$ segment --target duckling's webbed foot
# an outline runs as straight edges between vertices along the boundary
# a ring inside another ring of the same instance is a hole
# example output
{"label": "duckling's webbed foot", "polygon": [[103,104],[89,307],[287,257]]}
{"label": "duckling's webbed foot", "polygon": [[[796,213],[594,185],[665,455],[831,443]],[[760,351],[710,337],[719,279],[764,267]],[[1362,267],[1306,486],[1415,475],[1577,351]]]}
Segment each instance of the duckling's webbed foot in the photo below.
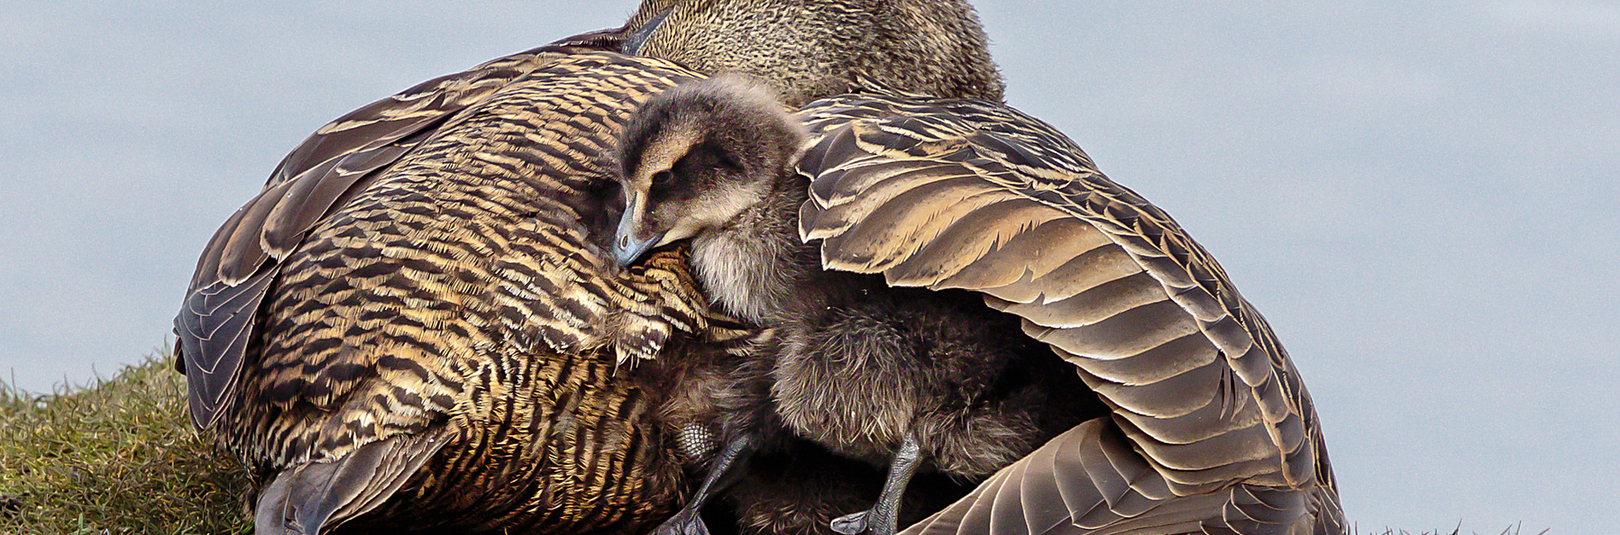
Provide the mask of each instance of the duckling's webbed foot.
{"label": "duckling's webbed foot", "polygon": [[907,435],[892,460],[886,481],[876,504],[869,510],[846,515],[835,519],[831,522],[831,530],[844,535],[855,535],[863,533],[874,535],[892,535],[898,531],[898,516],[901,500],[910,481],[921,463],[922,457],[920,446],[914,438]]}
{"label": "duckling's webbed foot", "polygon": [[834,519],[831,523],[831,528],[836,532],[845,535],[853,535],[865,532],[869,527],[869,523],[868,519],[870,511],[862,511]]}
{"label": "duckling's webbed foot", "polygon": [[726,443],[712,462],[704,481],[689,503],[673,516],[655,529],[653,535],[708,535],[708,530],[701,517],[701,511],[705,504],[716,494],[736,481],[742,471],[736,469],[738,462],[746,460],[754,451],[753,439],[745,434]]}
{"label": "duckling's webbed foot", "polygon": [[699,513],[702,508],[688,505],[653,531],[654,535],[709,535],[709,532]]}

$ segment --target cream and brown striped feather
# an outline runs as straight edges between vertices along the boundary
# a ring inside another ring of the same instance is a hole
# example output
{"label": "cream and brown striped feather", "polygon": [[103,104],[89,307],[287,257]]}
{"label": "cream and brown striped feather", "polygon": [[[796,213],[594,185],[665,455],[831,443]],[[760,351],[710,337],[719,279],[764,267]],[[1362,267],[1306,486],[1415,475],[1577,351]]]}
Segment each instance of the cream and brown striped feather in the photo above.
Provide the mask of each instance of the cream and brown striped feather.
{"label": "cream and brown striped feather", "polygon": [[224,397],[234,389],[256,309],[279,264],[314,225],[432,133],[444,128],[457,113],[477,104],[520,77],[552,61],[558,53],[573,47],[618,47],[619,30],[605,30],[566,38],[550,45],[496,59],[458,73],[435,78],[351,112],[321,127],[292,151],[273,169],[263,191],[229,218],[216,232],[200,257],[175,329],[183,348],[177,363],[188,376],[190,414],[198,428],[210,427]]}
{"label": "cream and brown striped feather", "polygon": [[[1073,431],[1068,446],[1059,445],[1056,484],[983,488],[912,532],[979,533],[965,527],[993,512],[1063,503],[1072,527],[1099,533],[1158,532],[1151,526],[1170,518],[1195,518],[1209,531],[1340,533],[1343,523],[1316,413],[1296,371],[1264,321],[1232,286],[1218,264],[1166,214],[1135,193],[1106,179],[1071,140],[1038,120],[1001,105],[972,100],[943,100],[881,92],[838,97],[809,104],[799,115],[814,135],[799,169],[813,178],[810,201],[801,209],[801,236],[822,242],[822,263],[827,269],[883,274],[890,285],[980,291],[990,306],[1023,317],[1025,333],[1050,345],[1114,409],[1113,421]],[[1240,492],[1301,502],[1245,524],[1239,518],[1251,500]],[[1042,459],[1034,454],[997,476],[1000,485]],[[1036,525],[990,524],[992,533],[1019,533]]]}
{"label": "cream and brown striped feather", "polygon": [[548,47],[496,59],[463,72],[433,79],[347,114],[322,127],[288,154],[272,173],[263,191],[239,210],[213,236],[200,257],[185,304],[175,323],[182,345],[182,361],[190,383],[190,413],[198,428],[211,427],[221,401],[233,391],[260,298],[284,259],[312,227],[359,190],[430,135],[446,126],[453,116],[557,57],[557,47]]}
{"label": "cream and brown striped feather", "polygon": [[285,161],[262,193],[228,221],[204,253],[178,324],[196,423],[258,476],[257,522],[264,532],[308,532],[350,521],[349,527],[389,525],[570,533],[632,533],[668,515],[684,492],[677,451],[658,423],[659,397],[628,377],[625,362],[644,359],[704,328],[704,306],[679,252],[666,252],[625,273],[615,273],[591,239],[589,224],[606,217],[601,186],[612,181],[603,155],[632,109],[647,96],[697,76],[666,61],[548,46],[424,84],[325,126]]}

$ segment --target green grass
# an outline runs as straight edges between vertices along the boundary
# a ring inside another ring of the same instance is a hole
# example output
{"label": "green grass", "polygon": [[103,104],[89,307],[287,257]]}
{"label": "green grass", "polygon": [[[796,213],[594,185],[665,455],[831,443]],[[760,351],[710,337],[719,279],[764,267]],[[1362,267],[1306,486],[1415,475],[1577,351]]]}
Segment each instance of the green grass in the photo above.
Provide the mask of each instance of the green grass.
{"label": "green grass", "polygon": [[[248,484],[244,471],[231,459],[197,437],[185,417],[183,376],[173,371],[170,352],[164,351],[141,364],[124,368],[113,378],[81,388],[62,388],[50,395],[25,394],[0,382],[0,534],[244,534],[252,532],[239,502]],[[1352,532],[1370,535],[1412,535],[1404,530],[1364,531],[1357,529]],[[1519,526],[1504,529],[1503,535],[1521,535]],[[1460,535],[1460,530],[1419,532]]]}
{"label": "green grass", "polygon": [[[1459,527],[1450,532],[1446,532],[1442,530],[1426,531],[1418,533],[1414,533],[1406,530],[1397,530],[1390,528],[1385,528],[1384,531],[1375,531],[1361,532],[1358,527],[1351,530],[1352,535],[1463,535]],[[1499,535],[1526,535],[1521,524],[1505,528]],[[1535,535],[1547,535],[1550,531],[1550,529],[1537,532]],[[1472,532],[1472,535],[1479,535],[1478,532]]]}
{"label": "green grass", "polygon": [[170,354],[165,351],[141,364],[124,368],[115,377],[80,388],[61,388],[51,395],[28,395],[0,382],[0,534],[247,533],[251,531],[240,505],[248,481],[236,462],[197,437],[184,417],[184,378],[173,370]]}

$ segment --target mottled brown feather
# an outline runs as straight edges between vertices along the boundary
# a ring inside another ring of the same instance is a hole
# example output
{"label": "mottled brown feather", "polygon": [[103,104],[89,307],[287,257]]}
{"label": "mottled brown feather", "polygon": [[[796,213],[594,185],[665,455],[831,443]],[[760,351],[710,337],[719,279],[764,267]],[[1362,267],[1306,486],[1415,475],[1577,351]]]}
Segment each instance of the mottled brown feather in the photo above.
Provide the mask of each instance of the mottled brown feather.
{"label": "mottled brown feather", "polygon": [[625,53],[668,59],[705,74],[742,73],[771,82],[787,105],[797,107],[815,99],[842,93],[866,80],[935,95],[1001,100],[1004,85],[987,50],[987,39],[971,6],[964,0],[644,0],[626,27]]}
{"label": "mottled brown feather", "polygon": [[397,527],[580,533],[638,533],[676,508],[684,489],[678,455],[658,420],[659,394],[644,388],[628,365],[704,330],[706,309],[678,251],[661,252],[639,266],[617,274],[594,243],[589,226],[609,217],[601,185],[612,182],[604,154],[639,101],[697,75],[665,61],[553,46],[519,54],[424,84],[334,121],[289,156],[260,195],[226,224],[203,254],[196,279],[178,321],[195,422],[210,438],[235,454],[259,479],[256,502],[265,528],[288,529],[287,520],[343,531]]}
{"label": "mottled brown feather", "polygon": [[[187,304],[176,319],[176,331],[180,336],[183,365],[188,366],[190,413],[199,429],[213,426],[220,403],[230,392],[242,364],[244,346],[205,346],[203,341],[221,337],[232,340],[244,335],[265,286],[244,283],[251,278],[274,277],[280,262],[314,225],[350,197],[355,185],[397,161],[430,134],[444,128],[451,117],[485,99],[514,80],[554,60],[566,48],[548,46],[500,58],[459,73],[436,78],[349,113],[319,129],[286,156],[269,177],[264,191],[238,210],[205,247],[189,289]],[[246,306],[247,318],[238,318],[195,302],[202,295]]]}

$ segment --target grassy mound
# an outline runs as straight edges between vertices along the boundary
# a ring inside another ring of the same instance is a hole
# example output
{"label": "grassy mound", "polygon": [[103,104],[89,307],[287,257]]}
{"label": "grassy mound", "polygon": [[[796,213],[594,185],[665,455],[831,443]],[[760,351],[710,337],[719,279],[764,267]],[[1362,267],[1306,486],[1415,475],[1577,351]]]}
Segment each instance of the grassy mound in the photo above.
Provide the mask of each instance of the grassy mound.
{"label": "grassy mound", "polygon": [[0,382],[0,534],[248,533],[252,530],[242,512],[240,499],[248,484],[244,473],[235,462],[195,436],[185,416],[183,376],[174,372],[170,355],[151,357],[143,364],[124,368],[113,378],[82,388],[60,389],[53,395],[28,395]]}
{"label": "grassy mound", "polygon": [[[53,395],[26,395],[0,382],[0,534],[246,534],[252,531],[239,503],[248,483],[244,472],[229,458],[198,438],[185,418],[184,377],[173,371],[172,356],[165,354],[124,369],[116,377],[82,388],[62,389]],[[1371,535],[1411,535],[1411,531],[1386,529],[1382,531],[1351,531]],[[1503,535],[1520,535],[1519,526],[1504,529]],[[1461,535],[1460,530],[1431,533]]]}

